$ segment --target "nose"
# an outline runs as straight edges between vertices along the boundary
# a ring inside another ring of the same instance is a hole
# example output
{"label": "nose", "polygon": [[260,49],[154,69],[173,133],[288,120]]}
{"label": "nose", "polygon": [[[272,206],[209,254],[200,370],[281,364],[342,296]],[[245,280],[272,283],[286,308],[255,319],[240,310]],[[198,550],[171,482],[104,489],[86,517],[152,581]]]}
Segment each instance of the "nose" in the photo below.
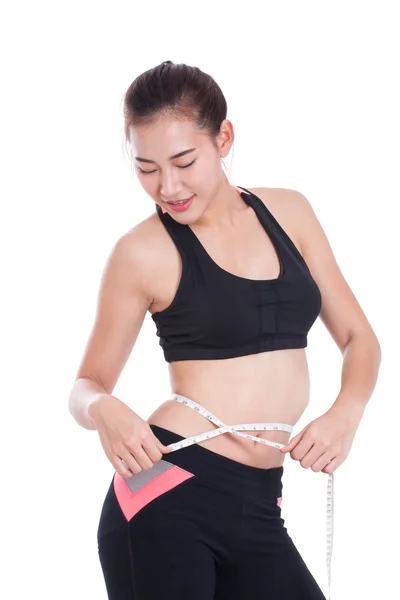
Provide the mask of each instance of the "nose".
{"label": "nose", "polygon": [[160,193],[161,197],[166,201],[175,200],[181,197],[181,187],[179,181],[178,174],[174,175],[170,173],[165,173],[162,178],[161,182]]}

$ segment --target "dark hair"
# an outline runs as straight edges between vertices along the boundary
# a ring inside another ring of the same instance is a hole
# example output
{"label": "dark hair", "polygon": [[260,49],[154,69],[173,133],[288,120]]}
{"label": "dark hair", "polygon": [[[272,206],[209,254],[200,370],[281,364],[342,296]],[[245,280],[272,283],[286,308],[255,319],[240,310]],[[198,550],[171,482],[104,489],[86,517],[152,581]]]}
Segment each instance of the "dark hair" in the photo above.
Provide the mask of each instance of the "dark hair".
{"label": "dark hair", "polygon": [[216,146],[215,138],[219,134],[221,122],[227,117],[227,103],[220,88],[213,78],[196,67],[183,64],[175,64],[171,61],[164,62],[140,74],[131,84],[125,94],[124,98],[125,144],[129,144],[129,127],[134,126],[147,125],[163,114],[169,114],[178,119],[186,119],[192,121],[199,131],[204,131]]}

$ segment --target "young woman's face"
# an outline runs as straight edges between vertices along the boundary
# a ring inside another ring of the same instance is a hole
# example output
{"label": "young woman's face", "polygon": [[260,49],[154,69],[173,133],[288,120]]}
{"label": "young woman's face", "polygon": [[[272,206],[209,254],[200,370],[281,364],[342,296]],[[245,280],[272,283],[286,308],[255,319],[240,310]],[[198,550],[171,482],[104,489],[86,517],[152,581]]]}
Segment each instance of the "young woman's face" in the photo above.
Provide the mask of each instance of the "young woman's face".
{"label": "young woman's face", "polygon": [[[228,154],[233,141],[230,122],[224,120],[222,130],[216,141],[218,148],[214,145],[209,137],[203,133],[198,132],[190,122],[177,120],[167,116],[161,116],[151,126],[131,128],[130,138],[135,170],[142,186],[152,199],[178,221],[188,223],[194,222],[205,210],[220,187],[224,176],[221,165],[221,158]],[[184,200],[192,197],[192,201],[181,211],[174,210],[168,202]],[[183,156],[175,156],[184,152]]]}

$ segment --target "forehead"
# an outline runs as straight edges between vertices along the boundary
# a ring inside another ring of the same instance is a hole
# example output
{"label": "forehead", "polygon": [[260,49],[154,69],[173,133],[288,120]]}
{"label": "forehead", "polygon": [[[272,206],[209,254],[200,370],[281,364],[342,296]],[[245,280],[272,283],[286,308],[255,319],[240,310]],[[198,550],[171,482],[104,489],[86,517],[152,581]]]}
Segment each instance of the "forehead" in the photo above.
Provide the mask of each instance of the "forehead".
{"label": "forehead", "polygon": [[154,158],[155,156],[162,157],[163,155],[170,156],[186,149],[194,147],[198,148],[206,143],[206,136],[197,130],[193,123],[187,120],[179,120],[173,117],[164,115],[159,117],[149,125],[130,127],[130,141],[135,153],[143,157]]}

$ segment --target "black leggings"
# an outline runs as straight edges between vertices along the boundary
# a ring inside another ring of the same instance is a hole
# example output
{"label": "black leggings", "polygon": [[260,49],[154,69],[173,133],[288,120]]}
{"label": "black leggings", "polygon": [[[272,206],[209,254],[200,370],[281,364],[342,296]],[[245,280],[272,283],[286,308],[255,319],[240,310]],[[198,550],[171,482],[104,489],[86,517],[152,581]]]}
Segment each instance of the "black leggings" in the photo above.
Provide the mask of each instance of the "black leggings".
{"label": "black leggings", "polygon": [[[323,600],[325,597],[294,545],[285,528],[280,509],[283,467],[264,469],[246,465],[195,444],[167,454],[149,470],[144,470],[126,479],[115,473],[102,508],[98,530],[98,549],[109,600],[241,600],[251,597],[272,600]],[[152,432],[166,445],[182,440],[182,436],[155,425],[151,425]]]}

